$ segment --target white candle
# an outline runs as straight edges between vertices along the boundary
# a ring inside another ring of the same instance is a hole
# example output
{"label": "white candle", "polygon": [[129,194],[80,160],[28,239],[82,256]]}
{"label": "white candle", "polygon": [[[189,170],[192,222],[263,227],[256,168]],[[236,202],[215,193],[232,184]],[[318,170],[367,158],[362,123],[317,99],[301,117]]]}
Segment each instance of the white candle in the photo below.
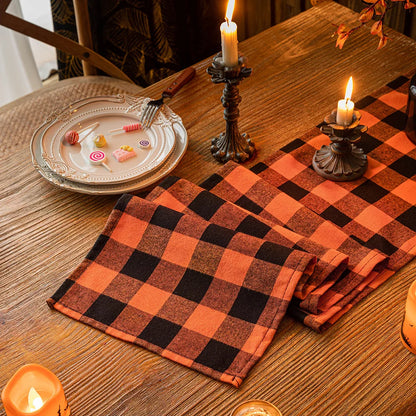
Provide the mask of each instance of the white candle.
{"label": "white candle", "polygon": [[352,77],[350,77],[347,85],[345,97],[344,99],[338,101],[337,113],[336,118],[336,122],[337,124],[346,126],[351,124],[353,119],[354,104],[351,100],[352,91],[353,87],[353,82]]}
{"label": "white candle", "polygon": [[232,22],[232,16],[234,8],[235,0],[229,0],[228,2],[226,15],[225,19],[226,21],[222,23],[220,28],[221,32],[222,57],[225,65],[228,67],[232,67],[238,65],[238,47],[237,30],[237,26],[235,22]]}

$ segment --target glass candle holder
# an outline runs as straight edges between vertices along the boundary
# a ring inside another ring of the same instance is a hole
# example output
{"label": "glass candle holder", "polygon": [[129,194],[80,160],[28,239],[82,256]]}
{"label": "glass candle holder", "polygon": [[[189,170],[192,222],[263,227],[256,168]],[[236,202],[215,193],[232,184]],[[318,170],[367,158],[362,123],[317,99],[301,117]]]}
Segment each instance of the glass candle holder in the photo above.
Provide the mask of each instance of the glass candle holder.
{"label": "glass candle holder", "polygon": [[405,313],[401,329],[401,339],[405,347],[410,351],[416,355],[416,280],[411,285],[409,289],[405,307]]}
{"label": "glass candle holder", "polygon": [[52,372],[40,365],[36,364],[29,364],[20,368],[13,376],[6,385],[1,396],[7,416],[70,416],[70,410],[61,384],[59,380]]}
{"label": "glass candle holder", "polygon": [[416,74],[411,78],[410,82],[408,94],[408,99],[406,113],[407,119],[405,129],[405,131],[408,137],[412,142],[416,143]]}
{"label": "glass candle holder", "polygon": [[230,416],[282,416],[282,414],[273,404],[266,401],[260,400],[252,400],[240,404],[232,411]]}

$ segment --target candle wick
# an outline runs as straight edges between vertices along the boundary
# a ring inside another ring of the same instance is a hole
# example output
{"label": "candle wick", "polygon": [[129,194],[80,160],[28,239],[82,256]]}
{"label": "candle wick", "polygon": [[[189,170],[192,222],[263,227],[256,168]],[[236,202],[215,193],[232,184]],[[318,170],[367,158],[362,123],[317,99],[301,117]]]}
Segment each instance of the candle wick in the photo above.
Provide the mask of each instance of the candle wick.
{"label": "candle wick", "polygon": [[230,25],[230,21],[228,17],[225,17],[225,21],[226,21],[228,28]]}

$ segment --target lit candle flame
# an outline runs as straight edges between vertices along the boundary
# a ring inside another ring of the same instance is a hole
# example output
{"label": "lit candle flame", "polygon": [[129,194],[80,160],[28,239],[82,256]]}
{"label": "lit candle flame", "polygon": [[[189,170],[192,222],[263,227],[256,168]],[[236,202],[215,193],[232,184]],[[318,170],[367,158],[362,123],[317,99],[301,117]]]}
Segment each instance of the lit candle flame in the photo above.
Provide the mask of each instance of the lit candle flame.
{"label": "lit candle flame", "polygon": [[346,89],[345,100],[347,101],[351,100],[352,93],[353,87],[353,82],[352,75],[349,79]]}
{"label": "lit candle flame", "polygon": [[227,6],[226,16],[225,19],[228,25],[229,25],[232,20],[232,17],[234,9],[235,4],[235,0],[229,0]]}
{"label": "lit candle flame", "polygon": [[43,401],[41,397],[35,388],[31,387],[29,391],[28,398],[29,412],[33,412],[39,409],[43,406]]}

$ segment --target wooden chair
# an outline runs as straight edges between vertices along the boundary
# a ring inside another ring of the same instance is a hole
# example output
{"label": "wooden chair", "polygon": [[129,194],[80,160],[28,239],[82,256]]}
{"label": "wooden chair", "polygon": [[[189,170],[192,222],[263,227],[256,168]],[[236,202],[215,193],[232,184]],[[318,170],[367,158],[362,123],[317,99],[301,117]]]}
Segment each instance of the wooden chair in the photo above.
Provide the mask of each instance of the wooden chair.
{"label": "wooden chair", "polygon": [[50,45],[67,53],[82,59],[84,75],[92,75],[96,74],[96,68],[100,69],[107,74],[115,78],[121,79],[126,81],[133,82],[128,76],[108,60],[92,50],[92,40],[87,2],[87,0],[74,0],[74,6],[79,43],[53,32],[19,18],[6,12],[11,0],[0,0],[0,25],[1,25]]}

